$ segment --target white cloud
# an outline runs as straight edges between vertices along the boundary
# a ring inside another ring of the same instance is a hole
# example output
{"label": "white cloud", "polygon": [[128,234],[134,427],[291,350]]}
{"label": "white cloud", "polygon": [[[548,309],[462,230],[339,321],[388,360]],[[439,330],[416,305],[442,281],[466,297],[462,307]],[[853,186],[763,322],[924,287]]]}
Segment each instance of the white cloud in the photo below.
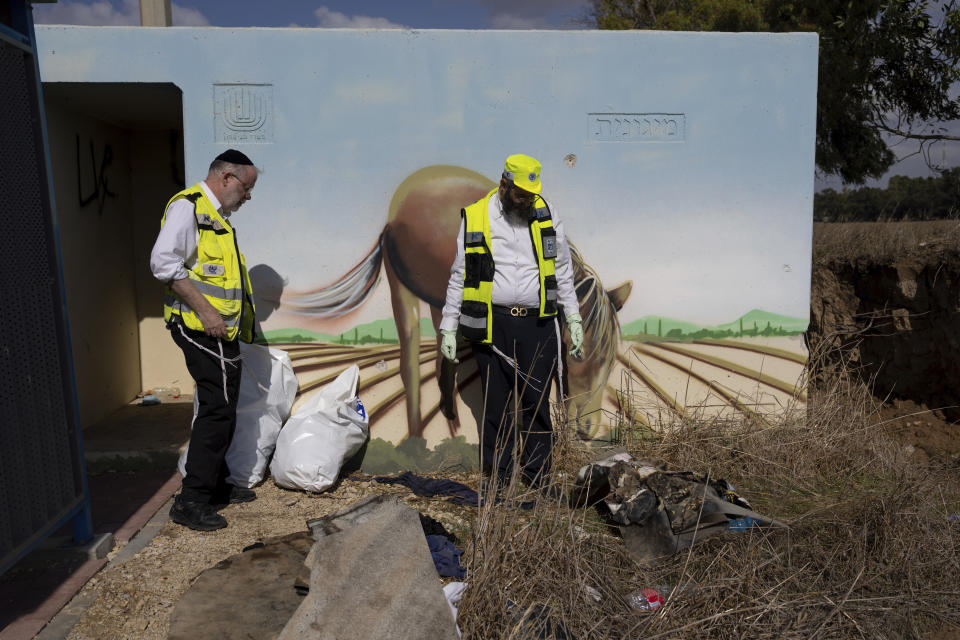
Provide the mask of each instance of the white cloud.
{"label": "white cloud", "polygon": [[140,23],[139,4],[137,0],[124,0],[121,7],[117,8],[109,0],[97,0],[93,2],[85,2],[78,0],[63,0],[54,4],[44,4],[34,5],[34,15],[36,23],[108,26],[137,25]]}
{"label": "white cloud", "polygon": [[315,9],[315,14],[317,18],[319,27],[326,28],[368,28],[391,29],[405,28],[404,25],[391,22],[388,18],[356,15],[350,16],[340,12],[334,11],[324,6]]}
{"label": "white cloud", "polygon": [[[38,24],[67,24],[97,26],[127,26],[140,24],[139,0],[122,0],[119,5],[109,0],[95,0],[87,3],[82,0],[63,0],[53,4],[34,4],[34,18]],[[199,10],[185,7],[172,3],[172,21],[175,26],[206,26],[211,23]]]}
{"label": "white cloud", "polygon": [[172,22],[174,26],[209,26],[211,22],[199,10],[172,3]]}
{"label": "white cloud", "polygon": [[499,13],[491,16],[491,26],[495,29],[541,29],[550,27],[549,23],[543,18],[539,17],[532,17],[520,16],[510,13]]}

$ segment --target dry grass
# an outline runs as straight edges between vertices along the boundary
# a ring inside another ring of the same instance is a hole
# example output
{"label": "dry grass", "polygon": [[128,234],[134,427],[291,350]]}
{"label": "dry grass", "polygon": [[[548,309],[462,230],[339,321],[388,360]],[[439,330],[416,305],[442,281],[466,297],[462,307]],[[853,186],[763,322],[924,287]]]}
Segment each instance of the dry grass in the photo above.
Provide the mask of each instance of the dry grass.
{"label": "dry grass", "polygon": [[939,221],[905,222],[815,223],[813,236],[814,264],[826,264],[832,262],[845,262],[867,259],[883,263],[906,256],[928,257],[937,255],[944,250],[955,251],[960,244],[960,220],[940,220]]}
{"label": "dry grass", "polygon": [[[623,442],[635,456],[659,458],[673,466],[728,479],[760,512],[789,522],[790,530],[751,531],[711,538],[653,568],[640,566],[627,555],[620,540],[593,510],[575,509],[543,499],[529,512],[506,504],[481,508],[465,559],[470,576],[459,619],[465,638],[537,638],[533,625],[518,624],[524,610],[544,604],[575,638],[921,638],[930,632],[960,628],[960,535],[960,525],[947,519],[960,511],[960,482],[956,468],[914,466],[871,417],[875,409],[868,387],[848,375],[833,375],[818,382],[819,388],[811,391],[806,419],[788,419],[776,424],[692,421],[677,424],[654,439],[640,430],[621,429]],[[646,586],[675,587],[665,605],[655,614],[634,612],[624,596]],[[560,443],[556,465],[561,472],[574,473],[589,453],[568,440]],[[588,597],[591,589],[601,594],[599,603]],[[524,499],[516,483],[512,494]]]}

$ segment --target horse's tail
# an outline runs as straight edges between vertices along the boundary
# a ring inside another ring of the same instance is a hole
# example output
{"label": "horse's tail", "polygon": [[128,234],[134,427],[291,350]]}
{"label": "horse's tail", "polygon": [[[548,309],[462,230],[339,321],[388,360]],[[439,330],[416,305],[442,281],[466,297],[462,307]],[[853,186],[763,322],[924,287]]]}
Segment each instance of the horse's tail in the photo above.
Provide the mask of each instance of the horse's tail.
{"label": "horse's tail", "polygon": [[382,256],[381,237],[361,261],[335,282],[321,288],[306,292],[283,295],[281,299],[281,309],[289,313],[317,318],[332,318],[342,316],[359,308],[375,290],[381,275]]}

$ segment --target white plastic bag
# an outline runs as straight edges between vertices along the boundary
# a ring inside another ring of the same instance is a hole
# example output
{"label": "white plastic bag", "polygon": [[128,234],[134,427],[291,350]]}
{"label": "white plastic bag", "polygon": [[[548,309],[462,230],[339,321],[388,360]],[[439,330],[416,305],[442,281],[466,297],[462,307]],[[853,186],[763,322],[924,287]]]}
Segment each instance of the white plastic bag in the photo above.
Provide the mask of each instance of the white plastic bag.
{"label": "white plastic bag", "polygon": [[343,464],[361,448],[369,434],[368,420],[360,405],[359,413],[356,392],[359,375],[359,366],[351,365],[332,382],[322,389],[292,416],[280,432],[270,470],[276,484],[282,487],[320,492],[326,490],[335,482]]}
{"label": "white plastic bag", "polygon": [[[298,383],[289,356],[285,351],[260,345],[240,342],[243,369],[239,393],[235,433],[225,459],[230,473],[227,481],[231,484],[243,487],[253,487],[262,480],[282,426],[289,416],[298,388]],[[185,468],[187,453],[186,449],[181,456],[178,465],[182,475],[186,475]],[[197,415],[198,401],[194,392],[194,419]]]}

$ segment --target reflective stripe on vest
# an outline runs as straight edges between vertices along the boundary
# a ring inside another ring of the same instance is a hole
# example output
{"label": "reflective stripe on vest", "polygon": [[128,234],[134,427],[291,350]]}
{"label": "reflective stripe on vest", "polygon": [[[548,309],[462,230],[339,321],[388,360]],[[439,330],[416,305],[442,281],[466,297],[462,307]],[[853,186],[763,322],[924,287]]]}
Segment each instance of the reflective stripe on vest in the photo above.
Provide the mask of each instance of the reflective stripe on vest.
{"label": "reflective stripe on vest", "polygon": [[[239,252],[233,229],[213,206],[199,183],[174,195],[166,206],[183,197],[193,203],[198,235],[197,263],[188,273],[191,283],[219,314],[227,327],[227,339],[232,340],[238,337],[247,343],[253,339],[254,309],[252,298],[252,290],[243,255]],[[165,290],[164,317],[167,322],[178,316],[187,328],[203,332],[204,327],[195,311],[167,285]],[[160,225],[165,222],[166,211]]]}
{"label": "reflective stripe on vest", "polygon": [[[494,189],[483,198],[462,210],[461,214],[464,219],[464,255],[465,259],[463,291],[460,319],[461,334],[468,340],[484,343],[492,342],[492,288],[495,266],[492,254],[489,215],[489,200],[498,190]],[[532,241],[539,268],[540,292],[539,318],[557,315],[557,284],[555,274],[555,259],[557,254],[556,235],[548,208],[542,198],[536,196],[536,216],[530,223]]]}

